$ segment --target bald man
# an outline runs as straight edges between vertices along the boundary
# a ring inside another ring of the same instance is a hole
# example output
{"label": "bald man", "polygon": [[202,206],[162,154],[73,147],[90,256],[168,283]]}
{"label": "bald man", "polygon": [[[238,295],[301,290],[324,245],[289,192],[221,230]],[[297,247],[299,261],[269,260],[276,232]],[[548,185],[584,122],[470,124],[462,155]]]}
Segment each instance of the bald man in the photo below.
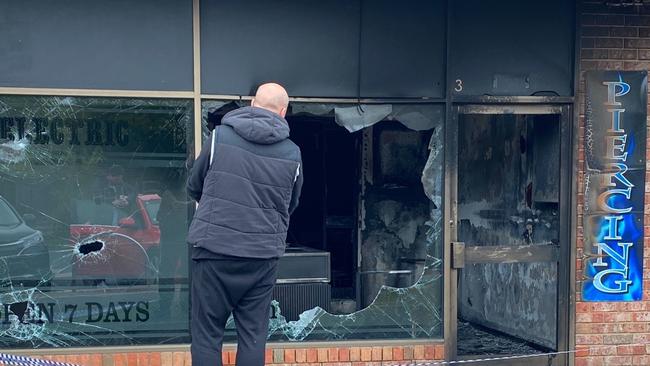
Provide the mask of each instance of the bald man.
{"label": "bald man", "polygon": [[210,139],[205,144],[191,171],[187,186],[188,192],[199,204],[189,230],[188,241],[192,246],[192,319],[191,324],[192,346],[192,362],[194,366],[222,365],[221,350],[225,325],[231,313],[234,318],[238,337],[237,366],[263,366],[273,288],[276,280],[278,259],[284,252],[290,216],[297,206],[302,184],[302,167],[300,149],[289,139],[289,126],[284,118],[287,112],[289,98],[283,87],[277,84],[265,84],[260,86],[250,106],[231,111],[223,117],[221,126],[215,128]]}

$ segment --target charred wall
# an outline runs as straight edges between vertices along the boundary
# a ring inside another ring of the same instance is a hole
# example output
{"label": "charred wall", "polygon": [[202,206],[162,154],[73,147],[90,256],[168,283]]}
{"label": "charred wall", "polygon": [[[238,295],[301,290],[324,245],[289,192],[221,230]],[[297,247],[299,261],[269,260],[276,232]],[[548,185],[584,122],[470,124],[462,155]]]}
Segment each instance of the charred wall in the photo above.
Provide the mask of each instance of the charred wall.
{"label": "charred wall", "polygon": [[364,140],[372,139],[371,149],[366,149],[364,159],[370,164],[363,164],[372,168],[363,170],[364,190],[362,201],[363,209],[361,239],[361,305],[365,306],[372,301],[383,285],[401,288],[408,287],[416,283],[422,274],[427,254],[427,222],[430,216],[429,205],[420,179],[428,156],[428,143],[431,133],[410,130],[391,123],[383,122],[367,130],[364,136]]}

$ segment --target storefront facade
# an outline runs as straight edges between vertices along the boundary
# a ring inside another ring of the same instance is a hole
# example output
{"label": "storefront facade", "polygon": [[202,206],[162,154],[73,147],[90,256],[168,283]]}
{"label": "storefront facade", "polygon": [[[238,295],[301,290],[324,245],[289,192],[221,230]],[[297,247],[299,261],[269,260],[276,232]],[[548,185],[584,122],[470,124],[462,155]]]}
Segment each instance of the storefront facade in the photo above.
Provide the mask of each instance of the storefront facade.
{"label": "storefront facade", "polygon": [[[650,64],[650,5],[598,1],[525,3],[517,1],[251,1],[167,0],[45,3],[36,1],[0,2],[0,226],[0,345],[11,352],[88,365],[189,365],[189,261],[185,235],[195,207],[183,189],[188,170],[205,139],[228,111],[248,103],[257,84],[273,80],[285,85],[292,99],[287,119],[305,162],[305,185],[301,205],[292,220],[270,316],[267,364],[390,365],[424,361],[497,358],[476,364],[497,365],[650,365],[649,329],[643,272],[645,156],[645,108],[647,99],[644,74],[584,74],[591,70],[644,71]],[[627,254],[594,245],[594,221],[614,223],[606,239],[636,227],[631,243],[615,247],[632,250],[639,265],[619,270],[602,256],[628,259]],[[603,171],[597,169],[600,144],[631,158],[609,175],[630,190],[592,198]],[[599,142],[599,110],[590,104],[610,89],[622,124],[602,133],[613,142]],[[635,204],[629,223],[589,208],[592,201],[622,210],[608,195],[624,195]],[[235,325],[229,324],[223,364],[234,364]],[[613,274],[624,278],[612,284],[602,279]]]}

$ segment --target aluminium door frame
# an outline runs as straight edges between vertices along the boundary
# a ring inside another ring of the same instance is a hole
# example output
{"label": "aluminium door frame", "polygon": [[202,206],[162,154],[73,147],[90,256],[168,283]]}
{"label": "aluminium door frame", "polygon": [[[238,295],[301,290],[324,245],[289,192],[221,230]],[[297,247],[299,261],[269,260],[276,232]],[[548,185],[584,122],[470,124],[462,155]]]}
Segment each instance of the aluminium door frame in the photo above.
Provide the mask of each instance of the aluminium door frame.
{"label": "aluminium door frame", "polygon": [[[559,216],[560,214],[557,290],[557,352],[569,352],[570,336],[573,326],[570,322],[570,311],[575,301],[575,286],[572,286],[572,267],[575,261],[575,247],[572,235],[572,215],[573,149],[573,115],[572,100],[557,100],[560,98],[535,98],[535,103],[525,98],[510,97],[491,100],[474,99],[455,103],[448,109],[450,113],[445,120],[444,169],[444,264],[444,273],[445,353],[447,361],[457,360],[457,336],[458,306],[457,301],[458,277],[458,269],[452,268],[452,244],[458,240],[457,233],[458,157],[458,123],[460,114],[555,114],[560,116],[560,175]],[[508,361],[484,362],[483,365],[524,365],[528,366],[543,365],[568,365],[570,358],[568,353],[561,353],[551,359],[544,357],[519,358]]]}

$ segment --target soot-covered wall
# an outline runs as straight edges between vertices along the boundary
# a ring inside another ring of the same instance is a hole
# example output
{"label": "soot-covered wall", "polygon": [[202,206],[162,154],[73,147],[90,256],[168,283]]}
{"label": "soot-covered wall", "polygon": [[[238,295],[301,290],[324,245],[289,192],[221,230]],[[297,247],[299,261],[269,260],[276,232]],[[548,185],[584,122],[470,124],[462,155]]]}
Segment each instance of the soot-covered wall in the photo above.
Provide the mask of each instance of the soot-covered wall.
{"label": "soot-covered wall", "polygon": [[[412,0],[400,2],[389,0],[245,0],[239,1],[201,0],[199,4],[201,75],[202,92],[206,94],[251,95],[258,84],[268,81],[281,82],[295,97],[442,98],[450,96],[489,95],[572,95],[574,20],[574,3],[567,1],[524,2],[516,0]],[[73,88],[137,90],[189,91],[193,90],[192,0],[130,1],[118,0],[103,4],[76,0],[50,2],[0,0],[0,81],[2,87]]]}
{"label": "soot-covered wall", "polygon": [[573,92],[573,82],[575,2],[563,0],[531,1],[509,0],[465,0],[451,1],[450,36],[450,66],[453,83],[449,88],[454,96],[475,95],[516,95],[520,96],[541,95],[572,96]]}
{"label": "soot-covered wall", "polygon": [[290,95],[312,97],[394,96],[399,97],[444,97],[444,48],[446,17],[444,0],[413,0],[409,2],[345,0],[279,0],[211,1],[203,0],[201,4],[202,87],[204,93],[249,95],[257,84],[272,80],[285,85]]}
{"label": "soot-covered wall", "polygon": [[[201,5],[202,88],[204,93],[249,95],[258,83],[273,80],[286,85],[290,95],[309,97],[411,97],[444,98],[448,89],[455,96],[480,95],[572,95],[574,20],[574,5],[567,1],[524,2],[515,0],[471,0],[467,1],[417,0],[398,2],[387,0],[320,1],[316,0],[248,0],[244,1],[202,0]],[[447,47],[449,51],[452,84],[446,87]],[[448,22],[450,26],[449,42],[447,28]],[[451,18],[447,19],[449,6]]]}

